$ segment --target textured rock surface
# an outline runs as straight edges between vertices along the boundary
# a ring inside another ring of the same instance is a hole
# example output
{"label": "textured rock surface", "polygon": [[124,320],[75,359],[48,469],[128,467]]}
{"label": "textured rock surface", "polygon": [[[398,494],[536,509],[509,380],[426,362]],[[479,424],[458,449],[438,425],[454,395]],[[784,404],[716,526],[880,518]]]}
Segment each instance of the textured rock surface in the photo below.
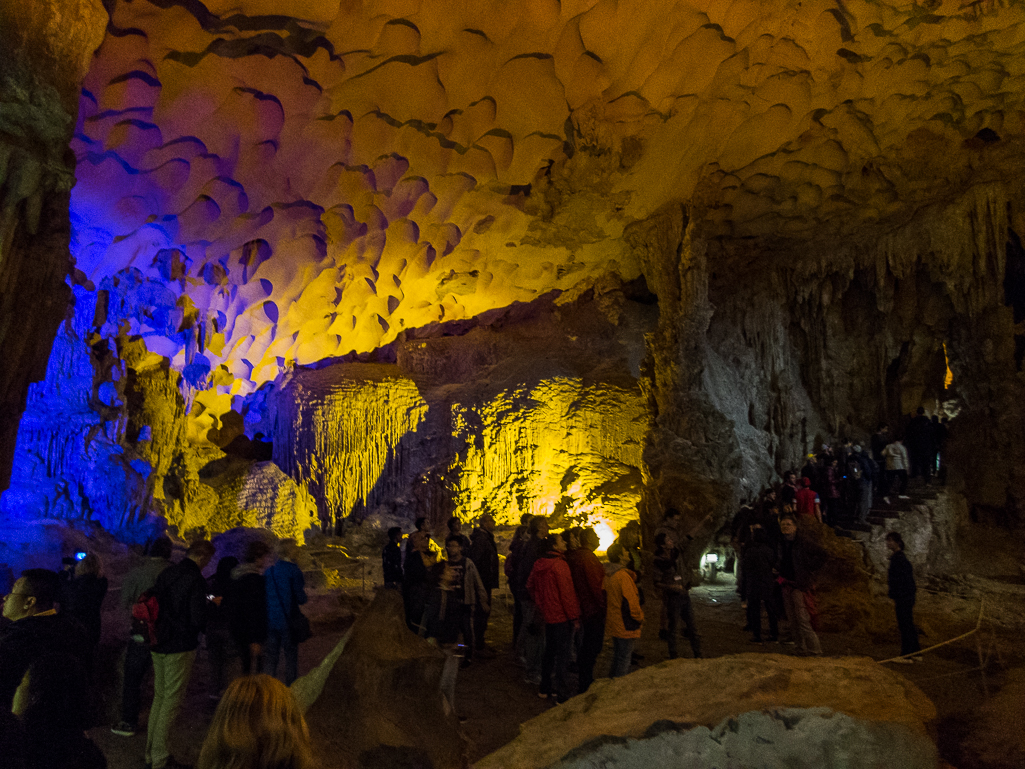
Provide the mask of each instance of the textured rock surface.
{"label": "textured rock surface", "polygon": [[439,685],[445,658],[438,649],[409,631],[405,624],[401,596],[397,591],[383,590],[360,616],[351,630],[343,650],[327,677],[321,695],[306,713],[314,743],[320,751],[332,756],[332,765],[351,767],[417,766],[453,769],[465,766],[465,740],[460,734],[455,713],[448,710]]}
{"label": "textured rock surface", "polygon": [[[481,769],[515,766],[527,769],[554,765],[569,752],[594,740],[614,743],[613,737],[640,739],[658,722],[714,727],[727,719],[747,713],[784,708],[823,708],[851,717],[869,734],[868,723],[897,728],[884,730],[892,737],[902,732],[911,756],[929,745],[925,725],[936,717],[935,707],[915,685],[866,658],[800,659],[781,655],[748,654],[695,661],[681,659],[642,669],[623,678],[598,680],[589,692],[522,725],[519,738],[477,763]],[[920,766],[935,766],[935,749],[931,751],[932,762]]]}
{"label": "textured rock surface", "polygon": [[[955,400],[962,412],[949,448],[951,487],[972,510],[1020,523],[1025,495],[1025,330],[1022,188],[1025,10],[1020,4],[848,2],[484,2],[467,5],[427,0],[341,5],[310,0],[283,9],[264,0],[210,3],[138,0],[108,3],[111,23],[85,80],[71,147],[77,162],[72,211],[76,336],[93,352],[105,344],[115,362],[82,387],[123,397],[123,431],[108,434],[110,456],[137,454],[149,464],[141,507],[182,526],[207,516],[217,496],[198,476],[245,429],[276,435],[275,461],[316,499],[321,521],[408,510],[473,513],[492,494],[505,509],[582,513],[591,503],[639,511],[651,523],[669,503],[714,525],[812,446],[846,433],[863,440],[879,419],[895,422],[912,407]],[[522,304],[589,302],[617,328],[615,293],[642,278],[658,314],[637,327],[649,336],[620,356],[634,382],[609,378],[594,344],[563,374],[548,361],[537,378],[524,375],[542,350],[515,342],[520,317],[492,329],[511,338],[501,361],[460,336],[492,314]],[[47,158],[61,160],[86,42],[84,3],[42,24],[28,3],[15,15],[13,88],[4,85],[4,137],[33,135]],[[57,319],[64,265],[53,256],[26,272],[36,247],[63,243],[63,222],[53,218],[28,245],[29,222],[64,203],[58,193],[37,195],[35,166],[18,160],[3,189],[23,229],[4,229],[2,344],[17,317]],[[314,414],[279,398],[341,360],[394,364],[409,375],[417,394],[394,375],[338,388]],[[29,419],[20,442],[35,459],[18,483],[45,491],[32,505],[55,508],[76,472],[53,460],[41,425]],[[18,340],[2,402],[11,426],[28,379],[41,374],[31,332]],[[72,502],[106,496],[112,520],[132,520],[139,479],[124,473],[117,490],[79,494]],[[68,23],[75,28],[29,70],[34,50]],[[588,403],[620,400],[625,418],[610,424]],[[418,463],[405,461],[412,436],[432,437]],[[631,431],[642,413],[647,423],[638,460]],[[466,392],[487,367],[494,391]],[[552,444],[555,419],[577,433]],[[384,438],[360,439],[355,428],[370,423]],[[47,97],[46,73],[60,78],[56,98]]]}
{"label": "textured rock surface", "polygon": [[647,307],[619,297],[614,325],[590,303],[531,309],[531,315],[514,324],[508,317],[462,335],[404,342],[395,348],[396,363],[349,363],[296,372],[286,384],[267,398],[265,420],[271,423],[276,461],[315,495],[323,522],[332,526],[345,517],[410,520],[423,514],[435,525],[452,514],[472,519],[487,508],[503,523],[516,523],[523,512],[555,516],[552,521],[609,521],[617,527],[635,515],[642,487],[641,452],[649,419],[637,376],[637,359],[643,352],[642,335],[651,314]]}
{"label": "textured rock surface", "polygon": [[68,251],[69,231],[67,213],[69,194],[74,178],[74,161],[67,149],[74,125],[80,86],[92,54],[102,40],[107,18],[100,0],[27,0],[0,5],[0,362],[0,489],[7,487],[19,421],[29,383],[42,378],[53,337],[66,312],[69,296],[64,280],[71,267]]}
{"label": "textured rock surface", "polygon": [[669,722],[657,723],[642,739],[612,740],[602,745],[600,739],[573,751],[552,766],[561,769],[643,769],[654,766],[687,769],[726,766],[801,769],[818,769],[827,767],[869,769],[884,766],[897,766],[909,769],[931,769],[938,765],[935,747],[929,739],[897,725],[860,721],[824,708],[810,708],[747,713],[726,720],[713,728],[680,726]]}

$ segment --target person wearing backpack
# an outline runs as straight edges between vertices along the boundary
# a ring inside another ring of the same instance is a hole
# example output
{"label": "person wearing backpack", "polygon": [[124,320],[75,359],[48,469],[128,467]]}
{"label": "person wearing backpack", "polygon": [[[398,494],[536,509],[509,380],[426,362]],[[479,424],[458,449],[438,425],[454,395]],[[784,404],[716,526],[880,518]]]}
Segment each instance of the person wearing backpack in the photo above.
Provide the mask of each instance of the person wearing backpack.
{"label": "person wearing backpack", "polygon": [[267,616],[267,630],[263,672],[273,677],[277,675],[279,653],[284,655],[284,684],[290,686],[298,676],[298,644],[307,639],[303,636],[309,624],[302,621],[300,606],[308,602],[302,570],[294,563],[295,541],[288,538],[278,543],[278,559],[265,573]]}
{"label": "person wearing backpack", "polygon": [[[138,719],[141,708],[141,687],[152,666],[150,639],[144,635],[132,633],[129,637],[123,663],[123,679],[121,717],[118,723],[111,730],[114,734],[126,737],[134,736],[138,727]],[[143,593],[152,589],[161,573],[171,565],[172,545],[170,538],[161,536],[150,545],[149,556],[146,561],[128,572],[123,581],[120,594],[120,606],[131,618],[133,607]]]}
{"label": "person wearing backpack", "polygon": [[613,657],[609,677],[613,678],[625,675],[629,672],[633,649],[637,639],[641,637],[641,632],[644,616],[637,585],[637,575],[629,565],[630,559],[622,545],[615,543],[608,548],[607,557],[609,562],[606,572],[607,615],[606,620],[606,632],[613,640]]}
{"label": "person wearing backpack", "polygon": [[154,698],[149,719],[144,761],[155,769],[175,769],[184,766],[172,757],[168,745],[170,731],[183,702],[199,642],[199,636],[205,629],[207,585],[202,573],[214,555],[214,546],[207,540],[198,540],[191,544],[183,560],[163,571],[158,578],[153,590],[159,609],[156,625],[156,642],[151,651],[154,670]]}

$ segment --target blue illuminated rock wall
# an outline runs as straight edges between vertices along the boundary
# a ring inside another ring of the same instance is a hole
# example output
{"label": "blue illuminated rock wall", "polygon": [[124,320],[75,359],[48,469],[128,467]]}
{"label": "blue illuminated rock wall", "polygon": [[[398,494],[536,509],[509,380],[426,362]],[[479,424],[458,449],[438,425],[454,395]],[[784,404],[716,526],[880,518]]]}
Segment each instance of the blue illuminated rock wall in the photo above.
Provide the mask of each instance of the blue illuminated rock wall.
{"label": "blue illuminated rock wall", "polygon": [[[115,344],[98,333],[93,325],[99,314],[110,320],[112,304],[123,313],[129,305],[126,293],[101,289],[98,293],[75,287],[75,308],[60,328],[54,342],[45,380],[32,384],[19,430],[11,484],[0,500],[0,512],[5,518],[19,520],[58,519],[72,521],[93,521],[129,541],[148,538],[161,524],[147,512],[151,466],[125,437],[128,420],[125,398],[127,366],[118,356]],[[96,312],[98,299],[106,304],[106,311]]]}

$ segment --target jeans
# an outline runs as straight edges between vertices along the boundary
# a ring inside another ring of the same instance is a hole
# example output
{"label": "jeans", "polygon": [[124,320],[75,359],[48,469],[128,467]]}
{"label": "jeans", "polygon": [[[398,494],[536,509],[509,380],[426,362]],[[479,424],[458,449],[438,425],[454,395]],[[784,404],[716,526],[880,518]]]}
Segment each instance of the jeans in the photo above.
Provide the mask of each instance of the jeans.
{"label": "jeans", "polygon": [[168,762],[171,756],[168,746],[170,732],[184,700],[191,671],[196,655],[196,650],[186,652],[166,654],[152,652],[152,657],[154,672],[154,698],[149,718],[145,756],[146,763],[152,764],[154,769],[163,769]]}
{"label": "jeans", "polygon": [[614,678],[626,675],[629,671],[632,654],[636,639],[630,638],[613,638],[613,654],[612,663],[610,669],[609,677]]}
{"label": "jeans", "polygon": [[679,621],[683,620],[685,626],[684,633],[689,640],[694,658],[701,658],[701,645],[700,636],[697,632],[691,603],[688,592],[685,590],[681,592],[669,591],[664,591],[664,598],[667,614],[667,638],[669,655],[672,660],[678,657],[678,650],[677,645]]}
{"label": "jeans", "polygon": [[527,677],[540,676],[545,647],[544,624],[538,608],[534,602],[526,598],[521,601],[523,614],[520,635],[520,647],[525,660]]}
{"label": "jeans", "polygon": [[573,631],[573,626],[571,622],[567,621],[562,623],[545,624],[545,650],[542,665],[541,675],[540,694],[555,694],[558,701],[562,702],[568,699],[569,693],[567,674]]}
{"label": "jeans", "polygon": [[902,601],[895,601],[896,617],[901,639],[901,656],[911,654],[920,651],[920,647],[917,628],[914,623],[913,614],[914,601]]}
{"label": "jeans", "polygon": [[811,620],[805,601],[804,592],[790,585],[784,585],[782,591],[785,610],[787,618],[790,624],[790,632],[793,637],[798,651],[807,651],[817,655],[822,653],[820,642],[811,625]]}
{"label": "jeans", "polygon": [[590,617],[581,618],[581,641],[577,656],[578,672],[578,693],[585,693],[593,682],[596,660],[603,646],[606,617],[605,611],[600,611],[599,613]]}
{"label": "jeans", "polygon": [[297,679],[298,661],[298,645],[293,643],[289,629],[269,628],[264,648],[263,667],[263,672],[273,677],[277,675],[279,653],[284,655],[284,682],[288,687]]}
{"label": "jeans", "polygon": [[140,643],[130,639],[125,654],[124,665],[121,720],[133,726],[137,726],[141,705],[141,687],[152,665],[152,658],[149,644],[145,642]]}

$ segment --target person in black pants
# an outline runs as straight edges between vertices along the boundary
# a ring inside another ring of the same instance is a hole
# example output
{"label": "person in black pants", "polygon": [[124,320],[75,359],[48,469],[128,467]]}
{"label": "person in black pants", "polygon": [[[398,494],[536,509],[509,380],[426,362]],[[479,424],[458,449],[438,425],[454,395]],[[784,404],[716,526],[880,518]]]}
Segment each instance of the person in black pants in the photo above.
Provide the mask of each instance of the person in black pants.
{"label": "person in black pants", "polygon": [[655,586],[661,589],[667,617],[667,642],[670,660],[679,657],[678,646],[678,631],[680,619],[684,624],[684,632],[690,643],[694,659],[701,658],[701,638],[697,630],[689,595],[690,582],[683,572],[685,567],[682,556],[671,536],[666,532],[659,532],[655,539],[656,548],[654,561],[655,573]]}
{"label": "person in black pants", "polygon": [[886,535],[886,545],[891,553],[888,574],[889,597],[894,600],[898,627],[901,638],[901,659],[894,660],[901,663],[922,662],[922,656],[908,656],[920,651],[918,632],[913,620],[913,611],[916,595],[916,585],[912,567],[905,554],[905,544],[900,533],[892,531]]}
{"label": "person in black pants", "polygon": [[775,601],[775,589],[776,577],[774,573],[775,559],[775,552],[768,542],[768,537],[764,528],[757,526],[751,529],[751,543],[745,550],[743,558],[743,568],[747,581],[747,620],[754,643],[762,643],[761,626],[761,608],[764,603],[768,619],[770,636],[768,640],[772,642],[778,641],[778,618]]}
{"label": "person in black pants", "polygon": [[266,589],[264,573],[271,563],[271,550],[268,544],[259,539],[248,544],[245,554],[244,562],[232,571],[232,581],[227,602],[230,628],[242,660],[242,671],[244,675],[261,672],[263,647],[267,637],[267,610]]}

